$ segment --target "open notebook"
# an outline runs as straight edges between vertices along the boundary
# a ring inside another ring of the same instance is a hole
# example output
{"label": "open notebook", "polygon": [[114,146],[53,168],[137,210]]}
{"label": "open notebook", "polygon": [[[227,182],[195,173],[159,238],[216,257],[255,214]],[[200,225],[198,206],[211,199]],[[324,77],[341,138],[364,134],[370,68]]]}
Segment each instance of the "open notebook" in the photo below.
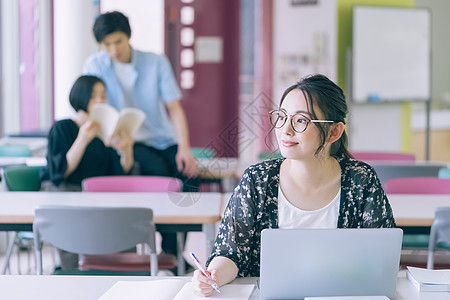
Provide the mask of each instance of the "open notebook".
{"label": "open notebook", "polygon": [[[98,300],[120,300],[124,299],[133,300],[146,300],[150,299],[155,300],[187,300],[206,299],[203,297],[198,297],[193,294],[193,288],[191,282],[179,279],[160,279],[162,280],[138,281],[119,281],[101,296]],[[206,298],[209,300],[221,299],[238,300],[245,300],[249,299],[255,287],[255,284],[230,284],[220,287],[221,294],[214,292],[213,296]]]}

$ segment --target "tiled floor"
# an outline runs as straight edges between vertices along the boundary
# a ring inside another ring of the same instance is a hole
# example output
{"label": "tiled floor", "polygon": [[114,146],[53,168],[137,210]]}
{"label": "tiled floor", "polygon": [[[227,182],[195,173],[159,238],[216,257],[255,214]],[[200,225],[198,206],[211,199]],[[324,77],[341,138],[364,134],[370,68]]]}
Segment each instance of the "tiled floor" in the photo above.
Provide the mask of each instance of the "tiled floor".
{"label": "tiled floor", "polygon": [[[15,247],[14,252],[10,260],[10,267],[6,274],[35,274],[35,260],[33,251],[29,253],[26,251],[18,251],[17,247]],[[200,232],[189,233],[186,242],[184,256],[190,264],[187,254],[191,251],[195,253],[200,260],[204,263],[206,259],[205,242],[204,234]],[[51,274],[58,263],[58,255],[52,246],[43,246],[43,274]],[[3,266],[5,255],[5,253],[0,253],[0,266]],[[157,244],[161,244],[158,241],[160,239],[158,234],[157,238]],[[2,238],[6,238],[3,235]]]}

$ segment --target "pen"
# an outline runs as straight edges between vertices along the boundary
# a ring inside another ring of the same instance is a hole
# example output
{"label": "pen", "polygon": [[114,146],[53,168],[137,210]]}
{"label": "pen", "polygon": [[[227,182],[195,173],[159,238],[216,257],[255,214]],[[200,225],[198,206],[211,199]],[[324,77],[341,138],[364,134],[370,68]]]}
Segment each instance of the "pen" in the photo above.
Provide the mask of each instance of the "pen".
{"label": "pen", "polygon": [[[208,278],[212,280],[213,280],[211,276],[207,270],[201,265],[199,261],[194,254],[195,253],[190,252],[190,256],[191,256],[197,268]],[[215,283],[211,285],[219,294],[220,292],[218,285]]]}

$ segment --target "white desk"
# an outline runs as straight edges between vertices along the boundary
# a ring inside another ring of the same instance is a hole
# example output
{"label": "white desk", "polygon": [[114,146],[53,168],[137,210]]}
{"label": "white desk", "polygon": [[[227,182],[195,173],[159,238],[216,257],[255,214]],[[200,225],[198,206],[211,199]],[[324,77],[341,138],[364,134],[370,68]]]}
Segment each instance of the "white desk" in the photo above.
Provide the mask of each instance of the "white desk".
{"label": "white desk", "polygon": [[94,193],[72,192],[0,192],[0,231],[31,231],[34,218],[35,207],[46,204],[59,205],[91,206],[126,207],[144,207],[151,208],[154,213],[154,221],[159,231],[204,231],[206,239],[206,253],[211,253],[216,234],[215,223],[221,220],[221,212],[222,194],[218,193]]}
{"label": "white desk", "polygon": [[[2,299],[9,299],[24,300],[33,299],[38,300],[42,299],[89,300],[97,299],[118,281],[136,281],[166,279],[172,278],[181,279],[185,279],[187,283],[191,277],[145,277],[136,276],[132,277],[100,276],[49,276],[27,275],[1,275],[0,278],[1,295]],[[419,293],[414,287],[406,278],[403,271],[400,271],[397,286],[397,295],[393,300],[439,300],[450,299],[450,293],[446,292],[425,292]],[[232,283],[252,283],[256,282],[256,278],[239,278]],[[259,299],[259,290],[256,289],[251,298],[254,300]]]}
{"label": "white desk", "polygon": [[436,208],[446,206],[450,206],[450,195],[418,195],[414,194],[410,195],[398,194],[388,194],[387,196],[391,205],[397,225],[400,226],[405,226],[430,227],[433,221]]}

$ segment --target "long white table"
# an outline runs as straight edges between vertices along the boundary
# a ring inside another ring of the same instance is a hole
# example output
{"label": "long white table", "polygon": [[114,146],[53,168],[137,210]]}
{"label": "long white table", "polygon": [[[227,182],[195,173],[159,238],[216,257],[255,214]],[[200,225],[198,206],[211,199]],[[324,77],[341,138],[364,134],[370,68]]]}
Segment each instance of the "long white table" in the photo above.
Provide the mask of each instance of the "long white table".
{"label": "long white table", "polygon": [[[155,280],[175,278],[185,280],[187,283],[191,277],[143,277],[137,276],[133,277],[99,276],[52,276],[24,275],[2,275],[0,278],[0,297],[3,299],[15,299],[19,300],[32,299],[38,300],[41,299],[90,300],[98,299],[103,294],[118,281],[134,281]],[[419,293],[411,283],[406,279],[404,271],[400,271],[397,284],[397,292],[396,296],[393,300],[439,300],[450,299],[450,292],[425,292]],[[255,283],[258,278],[238,278],[232,283],[242,284]],[[256,288],[251,298],[254,300],[259,299],[259,290]],[[151,294],[148,298],[151,299]]]}
{"label": "long white table", "polygon": [[[184,232],[193,231],[204,231],[206,239],[206,254],[211,252],[215,238],[215,223],[221,220],[222,194],[218,193],[94,193],[72,192],[0,192],[0,231],[31,231],[35,208],[43,204],[82,206],[134,207],[142,207],[151,208],[154,213],[154,220],[158,231]],[[183,250],[179,248],[179,254]],[[179,268],[183,268],[180,263]]]}
{"label": "long white table", "polygon": [[388,194],[387,196],[391,205],[397,225],[404,227],[429,227],[432,225],[436,208],[441,207],[450,206],[450,195],[432,195],[426,194],[422,195],[414,194],[409,195],[403,194]]}

